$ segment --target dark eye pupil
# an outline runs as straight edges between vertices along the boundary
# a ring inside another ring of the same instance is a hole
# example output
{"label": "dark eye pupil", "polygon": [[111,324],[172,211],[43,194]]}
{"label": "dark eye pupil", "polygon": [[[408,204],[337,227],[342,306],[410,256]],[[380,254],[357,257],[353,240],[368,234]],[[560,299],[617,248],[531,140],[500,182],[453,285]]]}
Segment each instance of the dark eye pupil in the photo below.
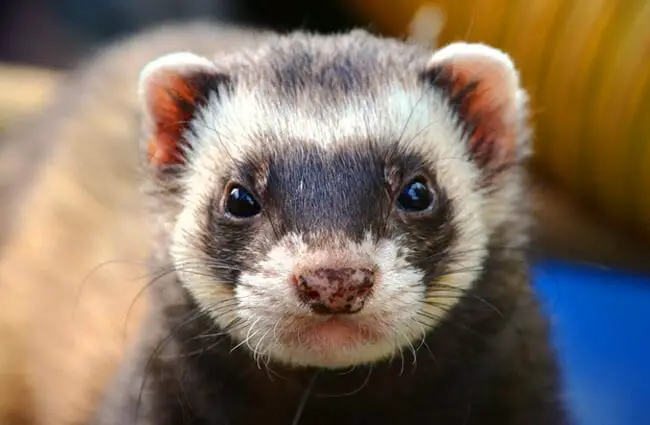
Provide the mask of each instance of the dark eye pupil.
{"label": "dark eye pupil", "polygon": [[261,207],[251,194],[245,189],[239,186],[236,186],[231,189],[226,202],[226,211],[233,216],[240,218],[247,218],[255,216],[261,211]]}
{"label": "dark eye pupil", "polygon": [[431,204],[433,200],[431,192],[426,185],[426,184],[419,180],[414,180],[405,187],[397,199],[400,208],[408,212],[414,212],[426,210]]}

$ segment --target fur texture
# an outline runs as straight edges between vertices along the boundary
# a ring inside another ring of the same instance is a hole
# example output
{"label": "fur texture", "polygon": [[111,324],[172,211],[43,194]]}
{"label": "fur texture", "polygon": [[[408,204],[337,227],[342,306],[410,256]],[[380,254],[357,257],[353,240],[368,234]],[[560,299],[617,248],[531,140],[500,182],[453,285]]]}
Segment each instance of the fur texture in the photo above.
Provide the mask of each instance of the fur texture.
{"label": "fur texture", "polygon": [[[124,102],[114,109],[120,133],[113,142],[101,131],[101,142],[62,136],[57,167],[43,167],[42,185],[69,185],[80,196],[52,199],[53,192],[41,188],[27,200],[26,212],[41,208],[52,212],[52,221],[42,223],[27,215],[21,221],[22,232],[44,232],[42,252],[50,254],[61,241],[70,248],[102,247],[67,269],[58,264],[44,275],[52,295],[41,298],[9,285],[13,298],[31,305],[8,315],[8,329],[37,328],[44,314],[70,312],[74,284],[84,277],[71,275],[117,257],[142,260],[150,248],[150,273],[160,279],[127,280],[125,272],[105,276],[102,282],[120,295],[94,290],[104,296],[75,314],[84,322],[16,342],[15,352],[25,359],[24,380],[40,424],[82,421],[123,353],[116,329],[124,325],[126,299],[131,299],[149,281],[150,311],[94,418],[98,424],[229,423],[316,424],[566,424],[559,375],[543,318],[529,287],[526,252],[529,226],[522,167],[530,146],[525,94],[519,87],[516,72],[508,57],[484,46],[458,44],[436,52],[359,32],[330,36],[237,34],[238,43],[224,43],[231,33],[198,27],[158,32],[118,45],[84,71],[112,91],[122,86],[103,70],[129,62]],[[327,322],[300,303],[290,283],[292,276],[315,267],[371,268],[379,277],[364,308],[352,316]],[[65,216],[58,203],[81,204],[89,195],[97,198],[89,232],[48,235]],[[245,185],[262,204],[262,215],[246,222],[231,219],[223,210],[232,181]],[[396,209],[395,199],[414,176],[424,176],[434,204],[417,216]],[[0,282],[35,271],[23,266],[31,240],[17,233],[0,265]],[[107,340],[72,358],[68,343],[99,330]],[[82,385],[54,397],[43,379],[76,376]],[[146,210],[140,210],[137,169],[144,171]],[[68,110],[77,126],[96,132],[76,107]],[[29,358],[55,346],[61,350],[43,361]],[[69,357],[86,368],[75,375],[64,365]],[[140,67],[139,107],[134,79],[136,61]],[[138,131],[138,107],[142,113],[142,130]],[[104,97],[80,96],[95,103]],[[160,57],[175,50],[192,52]]]}
{"label": "fur texture", "polygon": [[[480,273],[491,232],[510,221],[524,222],[520,202],[503,207],[499,196],[521,182],[516,168],[527,155],[528,134],[519,111],[525,111],[525,95],[519,90],[517,74],[508,57],[488,47],[457,43],[435,53],[358,31],[338,36],[318,36],[296,33],[229,55],[218,56],[214,63],[183,52],[152,61],[142,72],[140,91],[144,107],[146,152],[156,145],[154,158],[149,154],[155,203],[167,202],[152,213],[169,232],[170,245],[160,244],[162,257],[169,255],[185,287],[222,329],[233,328],[230,334],[260,357],[295,365],[346,367],[382,360],[421,340],[472,285]],[[305,267],[366,267],[382,276],[365,308],[355,318],[352,325],[368,328],[373,337],[314,338],[302,335],[301,318],[309,313],[287,283],[294,272]],[[263,201],[266,219],[250,225],[232,224],[218,211],[219,200],[230,180],[247,183]],[[403,219],[394,214],[393,197],[417,173],[426,175],[435,189],[435,212],[420,220]],[[472,80],[482,85],[462,100],[457,92]],[[179,108],[158,93],[178,93]],[[200,74],[203,91],[190,88]],[[175,123],[186,123],[183,136],[177,127]],[[170,165],[175,170],[173,176],[163,171]],[[486,153],[473,152],[480,143]],[[339,352],[325,348],[340,344]],[[160,164],[160,157],[173,162]],[[223,308],[233,301],[237,307]],[[498,170],[508,174],[492,176]]]}

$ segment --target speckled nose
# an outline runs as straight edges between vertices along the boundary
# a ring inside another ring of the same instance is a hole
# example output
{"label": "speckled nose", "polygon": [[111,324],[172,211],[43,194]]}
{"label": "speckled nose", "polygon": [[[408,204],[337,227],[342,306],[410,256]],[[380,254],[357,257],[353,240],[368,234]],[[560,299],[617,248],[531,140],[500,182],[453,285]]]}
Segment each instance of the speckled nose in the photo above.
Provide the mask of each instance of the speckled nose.
{"label": "speckled nose", "polygon": [[352,314],[361,310],[371,292],[375,277],[372,270],[363,268],[319,268],[295,275],[294,279],[300,299],[309,306],[316,314]]}

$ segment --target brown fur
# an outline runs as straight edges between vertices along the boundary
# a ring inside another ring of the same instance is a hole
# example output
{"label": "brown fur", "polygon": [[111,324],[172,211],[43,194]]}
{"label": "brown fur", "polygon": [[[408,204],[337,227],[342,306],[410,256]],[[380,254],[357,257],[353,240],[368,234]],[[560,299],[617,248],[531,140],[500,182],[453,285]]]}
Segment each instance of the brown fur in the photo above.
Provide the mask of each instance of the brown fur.
{"label": "brown fur", "polygon": [[[52,105],[13,131],[0,144],[0,164],[25,164],[25,168],[11,167],[0,192],[2,206],[10,204],[20,209],[2,217],[0,277],[0,424],[72,424],[84,422],[96,402],[98,394],[112,375],[133,327],[139,320],[145,307],[144,296],[137,296],[144,285],[147,227],[139,208],[137,184],[137,144],[136,85],[139,71],[149,61],[165,53],[186,49],[209,55],[221,46],[227,50],[254,38],[240,31],[201,23],[154,30],[137,38],[119,42],[69,78]],[[127,314],[137,297],[137,301],[131,311],[127,322]],[[122,243],[127,236],[132,243]]]}

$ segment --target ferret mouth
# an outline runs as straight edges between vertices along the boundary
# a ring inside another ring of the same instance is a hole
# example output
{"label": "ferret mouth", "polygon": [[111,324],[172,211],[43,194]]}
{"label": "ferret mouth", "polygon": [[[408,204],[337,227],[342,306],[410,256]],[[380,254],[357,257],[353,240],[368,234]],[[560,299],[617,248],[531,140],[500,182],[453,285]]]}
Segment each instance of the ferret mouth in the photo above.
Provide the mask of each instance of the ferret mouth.
{"label": "ferret mouth", "polygon": [[294,320],[294,327],[293,331],[288,333],[285,337],[298,341],[302,344],[336,343],[349,344],[374,343],[383,336],[377,327],[371,324],[366,320],[360,320],[349,317],[344,317],[333,315],[331,316],[302,318]]}
{"label": "ferret mouth", "polygon": [[368,317],[362,318],[356,315],[332,315],[318,317],[310,316],[294,317],[279,337],[280,343],[292,351],[301,352],[305,357],[312,358],[307,362],[314,365],[329,366],[335,366],[339,363],[347,363],[351,360],[347,357],[352,353],[363,351],[382,343],[388,337],[375,320]]}

